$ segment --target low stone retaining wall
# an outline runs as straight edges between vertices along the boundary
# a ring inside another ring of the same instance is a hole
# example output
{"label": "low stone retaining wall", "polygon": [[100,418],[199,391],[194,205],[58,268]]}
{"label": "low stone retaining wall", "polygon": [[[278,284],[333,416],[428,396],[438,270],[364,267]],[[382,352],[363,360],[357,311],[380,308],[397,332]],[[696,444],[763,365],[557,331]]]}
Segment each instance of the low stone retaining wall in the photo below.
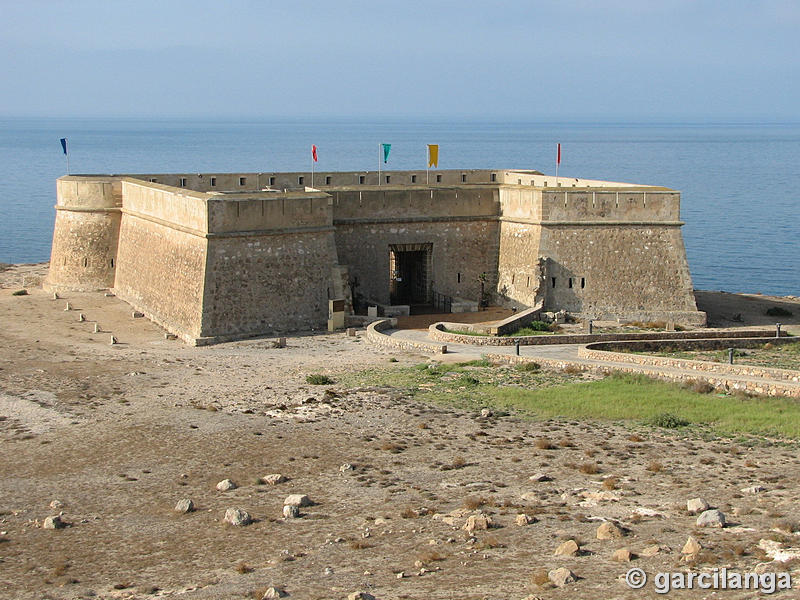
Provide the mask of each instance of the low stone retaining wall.
{"label": "low stone retaining wall", "polygon": [[[748,348],[760,347],[769,342],[775,344],[796,342],[795,338],[754,338],[721,340],[717,339],[686,340],[663,342],[631,342],[595,343],[579,349],[579,357],[590,359],[678,369],[689,371],[709,372],[718,375],[735,375],[745,377],[765,378],[796,383],[800,383],[800,371],[736,364],[719,363],[710,361],[695,360],[629,353],[639,351],[656,351],[667,345],[681,349],[724,349],[729,347]],[[620,352],[615,350],[626,350],[629,352]]]}
{"label": "low stone retaining wall", "polygon": [[[729,339],[761,337],[774,337],[776,330],[724,331],[700,331],[591,334],[546,334],[535,336],[504,337],[467,335],[448,332],[444,329],[457,329],[475,331],[474,327],[465,324],[446,322],[438,322],[429,326],[428,337],[435,341],[480,346],[513,346],[518,338],[521,345],[589,344],[594,342],[636,340],[679,340],[702,339]],[[782,336],[786,336],[786,332],[781,332]]]}
{"label": "low stone retaining wall", "polygon": [[410,340],[398,339],[381,332],[397,327],[397,319],[383,319],[369,324],[366,330],[366,337],[368,341],[377,345],[387,348],[408,351],[419,351],[427,353],[432,353],[443,354],[447,352],[447,345],[427,342],[418,342]]}
{"label": "low stone retaining wall", "polygon": [[640,374],[660,380],[683,383],[696,382],[702,382],[707,383],[717,390],[728,392],[741,391],[761,395],[800,398],[800,385],[788,382],[756,380],[738,380],[723,375],[717,376],[702,371],[696,374],[662,370],[656,367],[650,367],[642,365],[599,365],[573,361],[548,359],[500,354],[487,354],[486,358],[493,362],[509,364],[536,363],[546,370],[552,370],[563,371],[567,369],[573,369],[577,372],[589,372],[602,375],[607,375],[617,372]]}

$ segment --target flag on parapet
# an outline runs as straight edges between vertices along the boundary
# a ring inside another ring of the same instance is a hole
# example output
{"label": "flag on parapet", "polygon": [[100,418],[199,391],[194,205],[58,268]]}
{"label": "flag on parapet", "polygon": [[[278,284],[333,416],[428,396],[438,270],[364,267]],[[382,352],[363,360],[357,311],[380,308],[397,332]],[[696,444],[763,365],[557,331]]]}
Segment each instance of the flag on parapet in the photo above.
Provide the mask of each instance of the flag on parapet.
{"label": "flag on parapet", "polygon": [[388,162],[388,159],[391,148],[391,144],[384,143],[382,144],[383,152],[383,162],[386,163]]}
{"label": "flag on parapet", "polygon": [[312,145],[312,158],[314,162],[317,162],[318,160],[317,149],[316,145]]}
{"label": "flag on parapet", "polygon": [[561,145],[559,142],[557,145],[557,164],[560,165],[561,161]]}
{"label": "flag on parapet", "polygon": [[60,141],[63,151],[63,152],[66,156],[68,154],[67,149],[67,138],[61,138]]}
{"label": "flag on parapet", "polygon": [[434,166],[438,168],[438,164],[439,144],[428,144],[428,167]]}

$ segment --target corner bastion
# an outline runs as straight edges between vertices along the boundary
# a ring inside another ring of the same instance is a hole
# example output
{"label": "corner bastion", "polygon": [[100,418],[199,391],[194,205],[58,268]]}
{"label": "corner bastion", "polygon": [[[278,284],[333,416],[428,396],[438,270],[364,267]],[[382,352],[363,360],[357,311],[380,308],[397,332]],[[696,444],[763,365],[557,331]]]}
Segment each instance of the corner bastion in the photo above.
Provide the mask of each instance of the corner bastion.
{"label": "corner bastion", "polygon": [[564,310],[589,318],[621,318],[646,321],[667,320],[688,325],[705,325],[705,314],[697,311],[681,233],[680,192],[661,187],[550,176],[532,170],[422,170],[377,172],[147,174],[65,176],[57,180],[56,217],[49,274],[44,287],[53,290],[108,289],[188,344],[202,344],[252,336],[324,328],[329,318],[329,300],[342,300],[346,311],[355,304],[426,305],[443,300],[485,300],[522,309],[542,303],[545,310]]}

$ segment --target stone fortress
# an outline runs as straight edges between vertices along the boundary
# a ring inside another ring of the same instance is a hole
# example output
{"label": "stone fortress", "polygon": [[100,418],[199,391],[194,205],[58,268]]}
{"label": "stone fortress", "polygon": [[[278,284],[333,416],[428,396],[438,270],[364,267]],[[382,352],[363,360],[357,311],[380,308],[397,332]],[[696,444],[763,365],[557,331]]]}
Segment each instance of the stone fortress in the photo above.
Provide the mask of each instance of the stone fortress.
{"label": "stone fortress", "polygon": [[361,303],[381,306],[386,314],[401,314],[413,305],[438,304],[457,311],[476,307],[483,287],[487,301],[520,309],[539,307],[549,311],[563,310],[587,318],[618,318],[643,321],[667,320],[690,325],[705,325],[705,314],[697,311],[681,233],[680,192],[661,187],[551,176],[527,170],[419,170],[377,172],[314,172],[285,173],[92,175],[65,176],[57,179],[57,204],[50,270],[44,287],[55,291],[108,289],[185,342],[197,344],[326,327],[332,316],[352,311],[353,293]]}

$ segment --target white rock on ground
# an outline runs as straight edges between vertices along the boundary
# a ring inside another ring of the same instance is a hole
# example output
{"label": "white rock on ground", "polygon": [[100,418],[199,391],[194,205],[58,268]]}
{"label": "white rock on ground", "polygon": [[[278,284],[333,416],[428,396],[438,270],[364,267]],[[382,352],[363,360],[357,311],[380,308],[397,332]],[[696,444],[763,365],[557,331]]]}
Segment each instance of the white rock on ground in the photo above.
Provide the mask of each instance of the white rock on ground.
{"label": "white rock on ground", "polygon": [[195,509],[194,502],[190,499],[180,499],[174,509],[175,512],[182,513],[186,513],[193,512]]}
{"label": "white rock on ground", "polygon": [[300,511],[298,505],[284,505],[283,510],[283,514],[284,518],[298,518],[300,515]]}
{"label": "white rock on ground", "polygon": [[261,599],[264,600],[286,597],[288,595],[283,589],[272,586],[274,587],[267,588]]}
{"label": "white rock on ground", "polygon": [[691,535],[687,540],[681,551],[682,554],[688,556],[693,556],[698,554],[702,548],[699,542]]}
{"label": "white rock on ground", "polygon": [[568,583],[575,582],[577,579],[574,573],[570,570],[564,567],[562,567],[549,571],[548,578],[555,586],[562,587]]}
{"label": "white rock on ground", "polygon": [[224,479],[216,485],[216,489],[220,491],[227,491],[236,489],[238,487],[232,480],[228,479]]}
{"label": "white rock on ground", "polygon": [[571,539],[564,542],[558,546],[554,553],[555,555],[568,556],[572,556],[576,555],[579,551],[579,546],[576,541]]}
{"label": "white rock on ground", "polygon": [[66,523],[62,520],[60,514],[55,516],[50,516],[44,519],[42,526],[45,529],[60,529],[66,527]]}
{"label": "white rock on ground", "polygon": [[236,508],[230,508],[225,511],[224,522],[234,526],[245,526],[250,524],[252,520],[251,516],[244,510]]}
{"label": "white rock on ground", "polygon": [[358,591],[359,592],[354,592],[348,595],[347,600],[377,600],[374,596],[366,592]]}
{"label": "white rock on ground", "polygon": [[712,510],[707,510],[701,513],[697,519],[696,524],[699,527],[712,527],[723,528],[726,523],[725,515],[719,510],[714,509]]}
{"label": "white rock on ground", "polygon": [[467,518],[466,522],[462,528],[464,530],[471,534],[476,530],[486,530],[493,526],[493,521],[491,516],[481,514],[477,515],[472,515]]}
{"label": "white rock on ground", "polygon": [[601,524],[597,529],[596,534],[596,538],[599,540],[607,540],[620,538],[624,536],[623,530],[618,527],[613,523],[606,521]]}
{"label": "white rock on ground", "polygon": [[534,518],[524,513],[521,513],[516,516],[515,520],[515,524],[519,526],[524,526],[532,523],[536,520]]}
{"label": "white rock on ground", "polygon": [[284,482],[288,480],[283,474],[276,473],[266,475],[261,478],[262,482],[269,485],[276,485]]}
{"label": "white rock on ground", "polygon": [[286,497],[283,505],[292,505],[302,507],[309,506],[313,505],[310,499],[306,494],[294,494]]}
{"label": "white rock on ground", "polygon": [[687,501],[687,511],[691,514],[698,514],[703,512],[709,509],[709,504],[702,498],[694,498]]}

